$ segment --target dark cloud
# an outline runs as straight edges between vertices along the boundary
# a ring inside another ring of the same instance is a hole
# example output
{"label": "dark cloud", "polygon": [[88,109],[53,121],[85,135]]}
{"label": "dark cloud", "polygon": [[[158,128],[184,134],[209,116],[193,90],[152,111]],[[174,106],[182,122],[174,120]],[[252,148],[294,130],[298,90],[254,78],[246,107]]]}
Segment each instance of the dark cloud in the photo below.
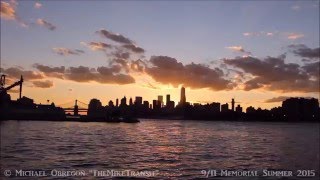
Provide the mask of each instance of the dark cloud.
{"label": "dark cloud", "polygon": [[64,77],[65,69],[67,69],[63,66],[57,67],[52,67],[39,64],[35,64],[32,66],[41,72],[45,74],[45,76],[49,77],[53,77],[61,79],[65,78]]}
{"label": "dark cloud", "polygon": [[123,35],[110,32],[110,31],[103,29],[96,32],[97,33],[104,37],[119,43],[128,44],[133,44],[133,41],[128,38],[123,36]]}
{"label": "dark cloud", "polygon": [[101,42],[94,42],[88,43],[82,42],[80,43],[88,47],[92,50],[101,50],[105,52],[107,58],[113,63],[119,59],[126,61],[125,66],[123,63],[123,67],[127,72],[128,67],[127,67],[130,63],[130,58],[136,58],[134,59],[142,58],[144,57],[143,53],[146,51],[142,48],[138,46],[130,39],[120,34],[114,33],[110,31],[103,29],[95,32],[105,38],[109,39],[117,43],[108,44]]}
{"label": "dark cloud", "polygon": [[103,66],[96,68],[84,67],[86,66],[71,67],[65,68],[64,66],[58,67],[51,67],[43,65],[37,64],[33,66],[38,70],[46,76],[44,77],[52,77],[57,78],[74,81],[77,82],[96,82],[104,84],[127,84],[134,83],[135,81],[133,77],[127,74],[123,74],[121,73],[122,67],[119,65],[113,65],[109,67],[105,67]]}
{"label": "dark cloud", "polygon": [[147,66],[146,62],[143,61],[139,59],[137,60],[135,60],[131,61],[130,68],[131,70],[139,72],[144,72],[146,66]]}
{"label": "dark cloud", "polygon": [[47,80],[45,81],[32,81],[32,84],[35,86],[33,87],[44,88],[49,88],[53,87],[53,81]]}
{"label": "dark cloud", "polygon": [[50,30],[52,31],[56,29],[56,26],[49,22],[43,19],[39,19],[41,18],[37,19],[36,24],[40,25],[41,26],[45,27]]}
{"label": "dark cloud", "polygon": [[319,80],[320,65],[320,61],[317,62],[309,63],[302,66],[302,69],[312,78],[317,80],[318,82]]}
{"label": "dark cloud", "polygon": [[116,67],[110,67],[112,68],[106,67],[98,67],[95,73],[90,68],[82,66],[78,66],[80,67],[71,67],[66,71],[65,76],[66,79],[71,80],[78,82],[96,82],[104,84],[130,84],[135,82],[134,78],[130,75],[124,74],[119,73],[119,69]]}
{"label": "dark cloud", "polygon": [[116,58],[114,59],[119,59],[128,60],[130,57],[130,53],[128,52],[124,52],[119,50],[114,52],[113,52],[110,54]]}
{"label": "dark cloud", "polygon": [[[248,91],[253,89],[264,88],[268,90],[291,92],[295,91],[302,92],[317,92],[319,89],[319,79],[315,79],[305,70],[309,67],[301,67],[300,65],[293,63],[284,63],[285,55],[278,57],[268,57],[265,59],[260,59],[252,57],[237,57],[233,59],[224,59],[223,62],[228,65],[238,68],[242,70],[246,73],[252,74],[252,77],[244,83],[244,87],[243,89]],[[315,70],[319,72],[319,70]]]}
{"label": "dark cloud", "polygon": [[51,50],[54,50],[52,51],[59,55],[63,56],[74,55],[80,55],[84,53],[84,51],[82,50],[76,49],[74,50],[66,48],[61,48],[62,47],[58,48],[54,48]]}
{"label": "dark cloud", "polygon": [[98,72],[103,75],[109,75],[115,73],[120,73],[121,69],[121,66],[117,65],[113,65],[112,67],[106,67],[102,66],[97,68],[97,72]]}
{"label": "dark cloud", "polygon": [[9,67],[11,68],[3,69],[2,71],[3,73],[8,75],[11,78],[20,79],[21,74],[22,75],[24,79],[28,81],[28,80],[41,79],[45,78],[45,77],[42,73],[34,71],[27,70],[21,69],[23,68],[13,67]]}
{"label": "dark cloud", "polygon": [[65,68],[64,66],[58,67],[52,67],[39,64],[34,64],[33,67],[34,67],[40,71],[46,73],[63,73],[65,72]]}
{"label": "dark cloud", "polygon": [[223,79],[223,72],[218,68],[212,69],[204,65],[198,64],[193,63],[185,65],[173,58],[165,56],[152,56],[149,62],[151,67],[146,67],[146,73],[151,76],[154,80],[163,84],[172,84],[173,86],[177,86],[181,84],[187,87],[194,88],[194,89],[201,88],[209,88],[213,90],[218,90],[231,89],[231,84],[229,80]]}
{"label": "dark cloud", "polygon": [[121,47],[123,47],[136,53],[143,53],[146,51],[144,49],[133,44],[126,44]]}
{"label": "dark cloud", "polygon": [[319,47],[317,48],[313,48],[315,49],[310,48],[303,44],[298,44],[294,45],[295,44],[288,46],[291,51],[297,56],[305,58],[315,59],[319,59],[320,57],[320,49]]}

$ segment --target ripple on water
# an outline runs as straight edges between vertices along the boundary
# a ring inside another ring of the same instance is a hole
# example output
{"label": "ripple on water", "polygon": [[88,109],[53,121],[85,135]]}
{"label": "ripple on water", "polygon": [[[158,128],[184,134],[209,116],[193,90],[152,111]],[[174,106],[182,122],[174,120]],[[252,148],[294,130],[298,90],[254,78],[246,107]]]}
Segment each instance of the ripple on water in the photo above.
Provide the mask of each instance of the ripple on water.
{"label": "ripple on water", "polygon": [[[201,170],[206,169],[262,169],[266,168],[287,169],[293,170],[298,168],[319,170],[319,124],[262,123],[191,121],[166,121],[144,120],[137,124],[126,124],[122,123],[116,124],[101,123],[57,122],[39,122],[22,121],[18,123],[14,121],[1,122],[1,162],[4,168],[18,167],[22,169],[60,168],[67,169],[106,169],[159,170],[158,178],[176,179],[192,179],[202,177]],[[11,130],[14,129],[16,133]]]}

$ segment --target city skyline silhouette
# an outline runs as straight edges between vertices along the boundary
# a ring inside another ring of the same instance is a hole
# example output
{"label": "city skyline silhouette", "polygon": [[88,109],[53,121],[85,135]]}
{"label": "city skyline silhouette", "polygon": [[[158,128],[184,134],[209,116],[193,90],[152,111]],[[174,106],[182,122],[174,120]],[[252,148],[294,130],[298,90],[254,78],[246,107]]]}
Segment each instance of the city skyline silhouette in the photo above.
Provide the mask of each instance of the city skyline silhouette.
{"label": "city skyline silhouette", "polygon": [[[6,76],[2,74],[1,78],[0,97],[0,107],[4,110],[1,114],[1,120],[45,120],[68,121],[117,122],[121,121],[128,122],[139,122],[138,118],[146,118],[161,119],[166,118],[171,119],[192,120],[190,119],[203,120],[224,120],[259,121],[278,121],[286,122],[290,121],[295,122],[318,121],[320,117],[320,113],[319,100],[314,98],[307,99],[303,98],[288,98],[283,101],[281,107],[275,107],[270,110],[263,109],[250,106],[244,112],[241,103],[237,102],[232,97],[229,107],[229,103],[212,102],[203,105],[199,103],[191,103],[187,101],[186,89],[182,86],[180,92],[180,101],[176,106],[173,100],[172,102],[169,94],[165,95],[166,99],[164,104],[163,94],[159,96],[151,102],[144,100],[142,96],[136,96],[134,100],[130,96],[130,99],[125,96],[119,100],[117,97],[114,103],[111,99],[107,105],[103,105],[99,99],[92,98],[88,104],[76,99],[73,107],[64,108],[59,105],[56,106],[54,102],[47,101],[49,104],[35,104],[33,99],[23,96],[22,98],[23,76],[21,75],[20,80],[7,87],[5,82]],[[19,99],[15,100],[11,100],[11,96],[6,92],[19,85]]]}

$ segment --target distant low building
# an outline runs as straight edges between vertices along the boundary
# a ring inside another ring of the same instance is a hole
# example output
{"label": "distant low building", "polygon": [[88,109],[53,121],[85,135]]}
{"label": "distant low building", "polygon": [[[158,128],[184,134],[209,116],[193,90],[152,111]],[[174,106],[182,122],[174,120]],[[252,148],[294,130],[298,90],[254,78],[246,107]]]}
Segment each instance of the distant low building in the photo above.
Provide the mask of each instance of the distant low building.
{"label": "distant low building", "polygon": [[221,107],[221,112],[228,112],[229,111],[228,104],[227,102],[226,104],[222,104]]}
{"label": "distant low building", "polygon": [[282,102],[282,109],[285,117],[286,117],[291,120],[301,120],[314,119],[318,117],[319,117],[319,103],[318,99],[313,98],[309,99],[303,98],[290,98]]}
{"label": "distant low building", "polygon": [[163,107],[163,97],[164,96],[160,95],[158,97],[158,103],[160,107]]}
{"label": "distant low building", "polygon": [[254,113],[256,111],[254,107],[250,106],[251,107],[247,107],[246,112],[247,113]]}
{"label": "distant low building", "polygon": [[175,102],[174,101],[171,101],[167,102],[167,107],[166,105],[167,109],[174,109],[175,105]]}
{"label": "distant low building", "polygon": [[145,109],[149,109],[149,102],[147,101],[143,101],[143,106]]}
{"label": "distant low building", "polygon": [[210,104],[211,108],[211,110],[215,113],[219,113],[220,111],[220,103],[214,102]]}
{"label": "distant low building", "polygon": [[114,104],[112,100],[110,100],[108,104],[108,106],[113,107],[114,107]]}
{"label": "distant low building", "polygon": [[135,99],[135,103],[134,104],[138,105],[142,105],[142,97],[138,96],[136,96]]}
{"label": "distant low building", "polygon": [[121,99],[120,106],[126,106],[127,105],[126,98],[125,96]]}
{"label": "distant low building", "polygon": [[242,113],[242,108],[239,104],[236,108],[236,112],[241,113]]}
{"label": "distant low building", "polygon": [[97,99],[91,99],[88,106],[88,116],[93,117],[104,117],[105,115],[103,107],[101,101]]}

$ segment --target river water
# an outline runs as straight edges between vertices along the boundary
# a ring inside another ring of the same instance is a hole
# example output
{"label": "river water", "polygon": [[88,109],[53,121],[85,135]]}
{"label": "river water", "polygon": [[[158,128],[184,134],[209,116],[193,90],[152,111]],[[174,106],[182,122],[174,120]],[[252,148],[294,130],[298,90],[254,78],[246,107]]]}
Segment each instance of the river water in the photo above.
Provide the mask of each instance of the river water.
{"label": "river water", "polygon": [[[259,122],[187,121],[165,120],[141,120],[141,123],[134,124],[120,123],[96,123],[33,121],[7,121],[1,122],[1,171],[2,177],[5,170],[11,170],[11,176],[17,176],[15,170],[45,171],[47,179],[60,179],[67,174],[57,177],[59,171],[86,172],[85,177],[81,172],[78,178],[89,179],[98,178],[92,171],[99,172],[99,178],[110,178],[111,174],[102,174],[102,172],[129,171],[135,173],[144,173],[144,178],[151,177],[161,179],[165,178],[172,179],[188,179],[206,177],[213,169],[218,171],[225,170],[236,171],[257,170],[261,174],[265,170],[291,170],[296,175],[298,170],[312,170],[319,176],[319,123],[279,123]],[[51,170],[55,170],[53,175]]]}

